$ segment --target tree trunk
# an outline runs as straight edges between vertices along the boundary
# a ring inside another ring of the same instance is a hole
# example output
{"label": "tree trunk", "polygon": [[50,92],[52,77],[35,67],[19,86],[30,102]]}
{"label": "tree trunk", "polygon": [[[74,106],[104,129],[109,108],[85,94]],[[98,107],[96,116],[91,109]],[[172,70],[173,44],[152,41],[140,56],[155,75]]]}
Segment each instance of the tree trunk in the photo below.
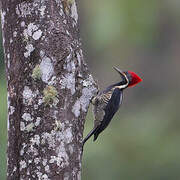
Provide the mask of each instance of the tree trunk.
{"label": "tree trunk", "polygon": [[56,180],[77,180],[81,179],[82,138],[85,119],[90,100],[95,94],[97,90],[96,85],[84,61],[79,37],[77,8],[75,0],[18,0],[14,1],[10,0],[1,0],[1,20],[2,26],[4,51],[6,66],[6,72],[8,87],[8,143],[7,180],[16,180],[20,179],[25,180],[33,179]]}

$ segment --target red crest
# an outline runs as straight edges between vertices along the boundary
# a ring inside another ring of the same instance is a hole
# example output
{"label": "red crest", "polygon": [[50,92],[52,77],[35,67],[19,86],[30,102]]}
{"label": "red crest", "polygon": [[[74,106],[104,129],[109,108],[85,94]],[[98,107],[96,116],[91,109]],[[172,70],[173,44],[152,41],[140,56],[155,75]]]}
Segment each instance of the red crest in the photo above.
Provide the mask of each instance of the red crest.
{"label": "red crest", "polygon": [[136,85],[142,81],[142,80],[136,73],[129,71],[127,72],[131,75],[132,79],[129,84],[128,87],[132,87]]}

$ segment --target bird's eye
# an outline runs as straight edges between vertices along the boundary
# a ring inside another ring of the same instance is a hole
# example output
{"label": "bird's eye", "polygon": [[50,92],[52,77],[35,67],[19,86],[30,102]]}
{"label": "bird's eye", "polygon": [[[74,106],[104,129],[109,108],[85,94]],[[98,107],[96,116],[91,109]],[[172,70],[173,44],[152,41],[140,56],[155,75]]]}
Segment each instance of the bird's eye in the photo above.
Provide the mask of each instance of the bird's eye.
{"label": "bird's eye", "polygon": [[132,79],[132,77],[130,73],[126,72],[125,73],[129,81],[133,80]]}

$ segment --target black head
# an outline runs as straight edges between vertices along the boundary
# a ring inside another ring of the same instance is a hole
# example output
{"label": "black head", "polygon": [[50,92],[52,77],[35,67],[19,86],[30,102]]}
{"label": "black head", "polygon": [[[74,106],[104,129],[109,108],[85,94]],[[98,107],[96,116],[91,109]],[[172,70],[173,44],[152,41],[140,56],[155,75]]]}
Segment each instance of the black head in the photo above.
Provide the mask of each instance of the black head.
{"label": "black head", "polygon": [[120,83],[124,83],[123,84],[122,88],[131,87],[135,86],[136,85],[143,80],[135,73],[131,71],[126,71],[124,72],[119,69],[115,67],[113,67],[120,75],[122,79],[122,82]]}

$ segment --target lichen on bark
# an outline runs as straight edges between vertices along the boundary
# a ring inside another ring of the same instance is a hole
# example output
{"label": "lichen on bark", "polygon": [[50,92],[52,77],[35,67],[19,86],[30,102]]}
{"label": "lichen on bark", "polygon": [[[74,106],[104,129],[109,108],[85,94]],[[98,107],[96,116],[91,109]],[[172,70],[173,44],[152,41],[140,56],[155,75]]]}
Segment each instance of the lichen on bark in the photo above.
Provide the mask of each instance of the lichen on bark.
{"label": "lichen on bark", "polygon": [[62,0],[48,0],[18,1],[11,2],[10,0],[1,1],[1,17],[4,51],[5,57],[8,87],[8,144],[7,179],[52,179],[79,180],[81,175],[82,144],[81,144],[84,125],[86,115],[91,98],[96,94],[97,90],[96,84],[88,70],[87,66],[83,58],[81,43],[79,36],[78,23],[78,17],[76,1]]}

